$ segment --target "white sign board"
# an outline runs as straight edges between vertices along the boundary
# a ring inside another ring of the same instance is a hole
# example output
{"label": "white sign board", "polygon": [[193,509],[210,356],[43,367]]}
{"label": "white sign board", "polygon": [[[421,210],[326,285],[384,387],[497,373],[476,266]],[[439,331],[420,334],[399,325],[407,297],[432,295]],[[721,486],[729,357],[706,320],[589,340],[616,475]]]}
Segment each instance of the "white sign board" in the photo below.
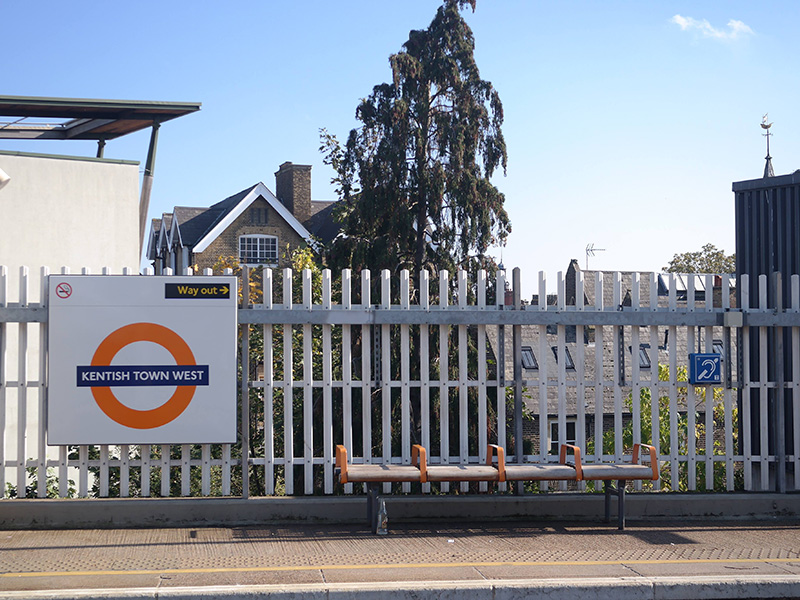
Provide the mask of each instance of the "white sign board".
{"label": "white sign board", "polygon": [[237,278],[233,277],[84,276],[49,276],[49,382],[47,421],[47,439],[49,445],[234,443],[236,439],[236,330]]}

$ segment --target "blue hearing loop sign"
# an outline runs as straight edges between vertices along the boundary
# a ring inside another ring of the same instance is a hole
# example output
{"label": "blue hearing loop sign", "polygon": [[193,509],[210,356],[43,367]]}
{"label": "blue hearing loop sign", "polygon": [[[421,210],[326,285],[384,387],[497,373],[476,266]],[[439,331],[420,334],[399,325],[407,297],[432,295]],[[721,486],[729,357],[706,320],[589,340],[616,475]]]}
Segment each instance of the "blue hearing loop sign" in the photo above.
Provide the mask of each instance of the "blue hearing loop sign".
{"label": "blue hearing loop sign", "polygon": [[721,374],[721,355],[716,353],[694,353],[689,355],[689,382],[694,385],[712,384],[721,383],[722,379]]}

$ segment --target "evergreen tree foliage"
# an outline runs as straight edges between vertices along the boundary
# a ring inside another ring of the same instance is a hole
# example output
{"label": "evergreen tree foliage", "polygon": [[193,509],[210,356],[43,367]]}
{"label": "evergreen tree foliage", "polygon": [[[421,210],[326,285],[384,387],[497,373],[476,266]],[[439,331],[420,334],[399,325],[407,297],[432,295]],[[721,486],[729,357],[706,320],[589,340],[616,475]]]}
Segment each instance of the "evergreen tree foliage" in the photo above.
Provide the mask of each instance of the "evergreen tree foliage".
{"label": "evergreen tree foliage", "polygon": [[475,9],[475,0],[445,0],[427,29],[411,31],[401,51],[391,56],[392,82],[375,86],[370,96],[362,100],[355,114],[361,126],[351,131],[344,147],[331,133],[321,130],[321,150],[336,173],[334,180],[341,198],[336,216],[343,228],[328,250],[327,262],[332,269],[410,270],[468,268],[485,262],[484,254],[490,246],[504,242],[511,228],[502,193],[490,182],[493,174],[500,166],[505,173],[507,154],[502,132],[503,108],[498,94],[490,82],[481,79],[474,57],[474,34],[462,17],[461,9],[468,5]]}

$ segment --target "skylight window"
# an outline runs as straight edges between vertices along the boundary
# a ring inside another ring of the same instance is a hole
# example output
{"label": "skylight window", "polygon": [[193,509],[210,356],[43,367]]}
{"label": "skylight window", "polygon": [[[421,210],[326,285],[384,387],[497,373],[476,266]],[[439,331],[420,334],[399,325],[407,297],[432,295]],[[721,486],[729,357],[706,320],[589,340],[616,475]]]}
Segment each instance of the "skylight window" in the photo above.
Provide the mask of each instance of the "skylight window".
{"label": "skylight window", "polygon": [[[574,370],[575,368],[574,362],[569,351],[569,349],[565,347],[564,349],[565,364],[565,368]],[[556,363],[558,364],[558,346],[552,346],[552,351],[554,355]]]}
{"label": "skylight window", "polygon": [[521,350],[522,364],[523,368],[530,370],[538,370],[538,363],[536,359],[533,351],[530,346],[523,346]]}
{"label": "skylight window", "polygon": [[[652,365],[650,357],[648,351],[650,349],[650,345],[646,343],[639,344],[638,356],[639,354],[639,367],[642,369],[649,369]],[[632,348],[630,345],[628,350],[632,352]]]}

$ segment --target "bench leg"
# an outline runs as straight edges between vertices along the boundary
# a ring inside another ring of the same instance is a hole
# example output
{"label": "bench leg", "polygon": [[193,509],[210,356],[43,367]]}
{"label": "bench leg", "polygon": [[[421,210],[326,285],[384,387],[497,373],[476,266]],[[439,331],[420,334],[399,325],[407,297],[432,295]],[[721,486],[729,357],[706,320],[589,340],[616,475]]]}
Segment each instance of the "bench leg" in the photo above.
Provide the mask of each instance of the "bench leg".
{"label": "bench leg", "polygon": [[375,483],[367,483],[367,518],[369,526],[371,527],[372,533],[376,533],[377,527],[377,514],[378,494],[379,484]]}
{"label": "bench leg", "polygon": [[605,522],[611,523],[611,496],[616,494],[618,501],[618,530],[624,530],[625,526],[625,492],[626,480],[621,480],[617,481],[616,489],[610,480],[604,480],[605,508]]}

